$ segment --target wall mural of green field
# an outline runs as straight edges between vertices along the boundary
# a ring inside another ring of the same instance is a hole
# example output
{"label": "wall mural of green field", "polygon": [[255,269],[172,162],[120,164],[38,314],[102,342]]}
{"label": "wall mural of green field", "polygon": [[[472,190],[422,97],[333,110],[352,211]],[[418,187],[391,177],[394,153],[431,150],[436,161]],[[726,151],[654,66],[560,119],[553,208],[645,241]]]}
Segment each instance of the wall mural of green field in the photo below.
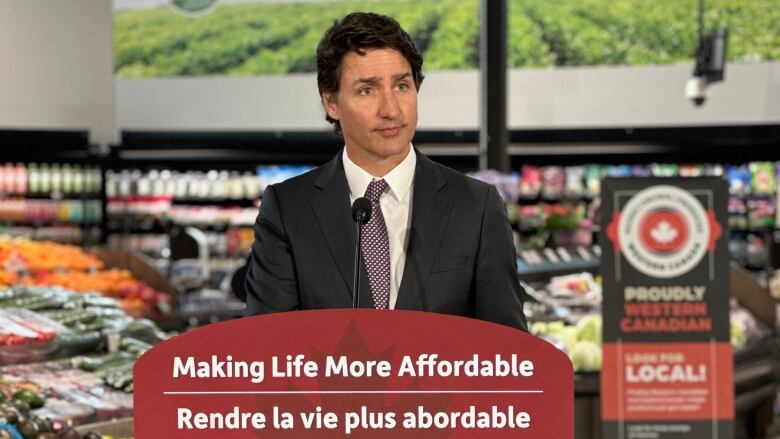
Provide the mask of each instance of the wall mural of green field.
{"label": "wall mural of green field", "polygon": [[[356,10],[379,12],[395,17],[411,35],[424,53],[426,71],[472,69],[478,67],[479,0],[426,0],[251,2],[224,1],[206,15],[195,17],[177,14],[161,0],[141,2],[145,7],[132,7],[133,0],[124,0],[123,7],[115,7],[114,18],[115,73],[121,78],[138,78],[196,76],[248,76],[315,72],[315,49],[321,35],[337,18]],[[609,65],[646,65],[691,62],[696,39],[696,0],[509,0],[509,29],[508,64],[510,68],[530,68]],[[734,62],[780,61],[780,0],[708,0],[705,20],[707,27],[722,25],[729,29],[728,60]]]}

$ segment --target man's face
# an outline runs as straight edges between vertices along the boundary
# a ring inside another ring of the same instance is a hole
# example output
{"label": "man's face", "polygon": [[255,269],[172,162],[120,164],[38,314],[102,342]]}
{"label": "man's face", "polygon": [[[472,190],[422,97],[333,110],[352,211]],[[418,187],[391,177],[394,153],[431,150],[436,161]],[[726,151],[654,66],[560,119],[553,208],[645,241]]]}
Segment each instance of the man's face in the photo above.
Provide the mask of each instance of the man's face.
{"label": "man's face", "polygon": [[330,117],[340,121],[348,153],[355,163],[374,163],[378,161],[397,158],[398,162],[405,157],[416,128],[417,120],[417,91],[414,84],[410,64],[401,53],[393,49],[368,49],[363,56],[351,51],[342,58],[339,92],[323,94],[323,102]]}

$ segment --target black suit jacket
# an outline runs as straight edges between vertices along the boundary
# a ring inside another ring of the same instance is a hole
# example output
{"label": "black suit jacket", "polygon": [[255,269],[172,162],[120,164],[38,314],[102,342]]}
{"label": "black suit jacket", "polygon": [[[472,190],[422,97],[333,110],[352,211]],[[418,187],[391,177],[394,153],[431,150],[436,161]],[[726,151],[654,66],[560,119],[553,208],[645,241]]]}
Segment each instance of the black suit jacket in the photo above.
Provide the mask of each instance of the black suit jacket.
{"label": "black suit jacket", "polygon": [[[412,217],[405,264],[395,308],[443,313],[477,318],[527,330],[516,269],[516,259],[511,230],[502,201],[495,188],[435,163],[416,150],[417,160],[413,186]],[[348,184],[342,162],[342,155],[338,154],[328,163],[305,174],[266,188],[255,227],[255,236],[246,281],[248,315],[300,309],[351,308],[355,238],[355,224],[352,219]],[[374,307],[364,266],[361,271],[360,307]]]}

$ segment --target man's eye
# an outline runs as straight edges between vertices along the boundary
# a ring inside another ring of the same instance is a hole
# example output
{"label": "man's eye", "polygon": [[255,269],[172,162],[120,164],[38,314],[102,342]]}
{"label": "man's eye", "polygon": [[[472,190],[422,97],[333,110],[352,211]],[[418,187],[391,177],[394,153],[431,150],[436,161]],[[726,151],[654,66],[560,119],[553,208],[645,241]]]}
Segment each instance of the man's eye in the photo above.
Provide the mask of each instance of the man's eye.
{"label": "man's eye", "polygon": [[405,91],[409,89],[409,87],[408,83],[399,83],[398,85],[398,89],[402,91]]}
{"label": "man's eye", "polygon": [[369,96],[371,93],[371,88],[363,88],[358,90],[358,94],[362,96]]}

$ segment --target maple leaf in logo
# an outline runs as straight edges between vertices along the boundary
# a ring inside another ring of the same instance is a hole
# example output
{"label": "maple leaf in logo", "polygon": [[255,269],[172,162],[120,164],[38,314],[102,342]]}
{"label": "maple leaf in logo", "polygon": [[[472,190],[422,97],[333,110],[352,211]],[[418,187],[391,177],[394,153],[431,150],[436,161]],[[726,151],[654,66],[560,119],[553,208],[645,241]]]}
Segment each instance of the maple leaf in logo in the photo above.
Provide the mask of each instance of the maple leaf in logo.
{"label": "maple leaf in logo", "polygon": [[651,230],[650,234],[655,241],[661,244],[667,244],[671,242],[679,235],[679,231],[675,228],[670,225],[668,221],[661,221],[655,228]]}
{"label": "maple leaf in logo", "polygon": [[[259,411],[271,414],[274,406],[294,415],[296,428],[287,430],[267,429],[254,431],[256,437],[279,439],[339,439],[347,437],[344,432],[344,412],[360,413],[362,407],[376,415],[370,415],[371,422],[379,422],[379,413],[396,413],[396,428],[383,428],[374,426],[370,428],[358,427],[348,437],[359,439],[395,439],[402,435],[409,438],[444,439],[449,437],[455,432],[450,429],[422,429],[406,430],[401,427],[406,412],[416,412],[418,406],[424,406],[427,412],[435,413],[445,410],[451,402],[450,395],[427,394],[423,395],[411,394],[339,394],[301,395],[294,392],[304,390],[300,384],[306,380],[288,379],[285,390],[291,393],[276,396],[272,399],[258,396],[255,400]],[[392,361],[397,355],[395,346],[391,346],[380,352],[371,351],[371,345],[354,321],[350,321],[341,336],[335,348],[322,350],[312,347],[309,355],[320,364],[325,364],[327,355],[337,356],[346,355],[359,361],[376,360]],[[392,382],[387,378],[377,376],[356,378],[335,375],[330,377],[318,376],[317,389],[324,391],[352,389],[359,391],[403,390],[410,391],[423,390],[418,379],[407,382]],[[330,412],[339,413],[339,427],[335,429],[302,428],[300,413],[313,413],[317,405]]]}

